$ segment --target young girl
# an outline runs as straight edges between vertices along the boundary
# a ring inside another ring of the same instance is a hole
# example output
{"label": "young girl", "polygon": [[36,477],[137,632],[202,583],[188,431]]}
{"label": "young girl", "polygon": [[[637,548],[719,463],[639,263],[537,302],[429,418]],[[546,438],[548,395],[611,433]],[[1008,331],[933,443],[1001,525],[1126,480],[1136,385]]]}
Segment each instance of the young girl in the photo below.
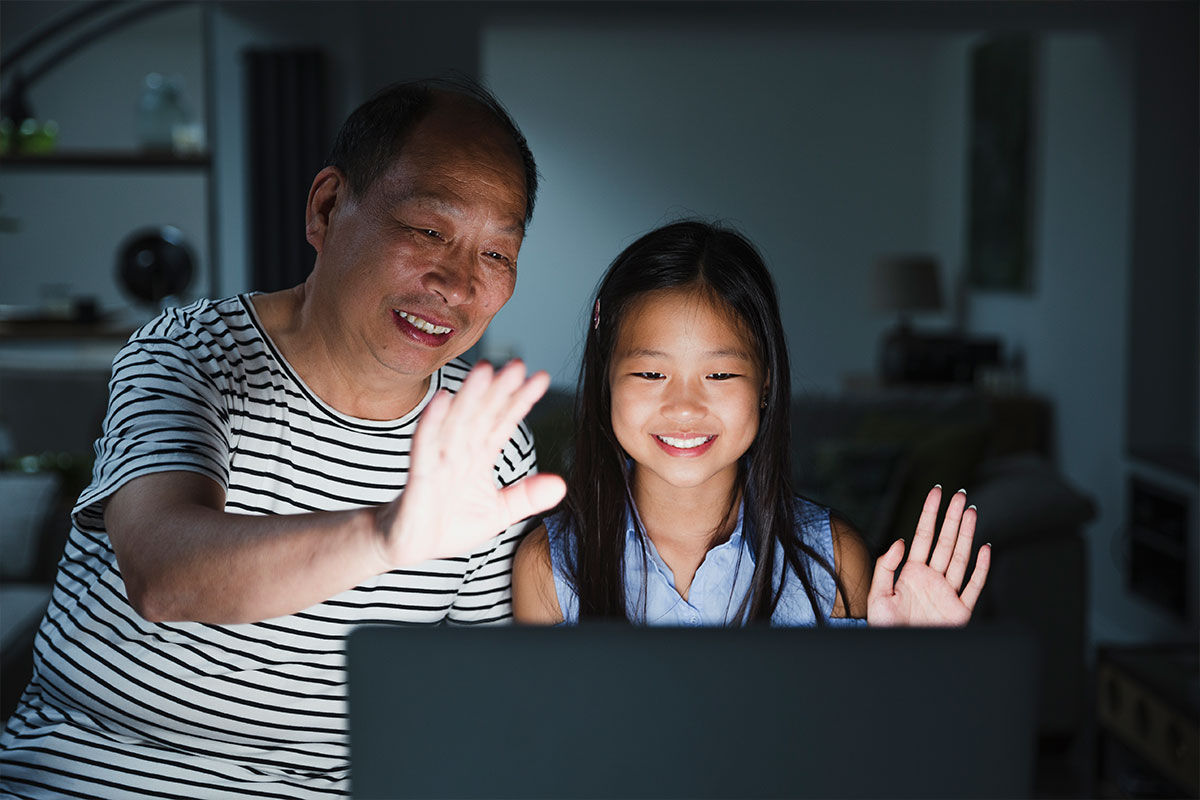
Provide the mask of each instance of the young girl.
{"label": "young girl", "polygon": [[963,587],[975,525],[975,512],[961,491],[951,499],[936,547],[934,530],[942,488],[929,492],[904,569],[895,577],[905,551],[899,539],[878,560],[871,579],[867,551],[856,532],[825,508],[795,496],[790,485],[789,440],[790,376],[785,340],[773,283],[756,249],[736,232],[700,222],[680,222],[655,230],[636,241],[614,260],[600,283],[587,336],[576,405],[575,444],[565,503],[521,544],[514,566],[514,615],[519,622],[552,624],[613,617],[646,624],[717,625],[767,622],[778,625],[862,624],[961,625],[968,620],[987,575],[991,547],[981,548],[971,580]]}

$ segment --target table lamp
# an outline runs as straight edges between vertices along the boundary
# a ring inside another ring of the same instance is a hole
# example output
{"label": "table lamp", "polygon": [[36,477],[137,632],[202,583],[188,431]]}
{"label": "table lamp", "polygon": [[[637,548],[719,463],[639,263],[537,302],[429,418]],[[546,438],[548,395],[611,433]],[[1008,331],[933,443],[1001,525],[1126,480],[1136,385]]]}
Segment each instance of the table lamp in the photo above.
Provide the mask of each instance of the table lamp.
{"label": "table lamp", "polygon": [[880,371],[885,382],[895,382],[905,379],[916,341],[908,316],[915,311],[939,311],[943,305],[938,262],[934,256],[921,254],[884,255],[876,261],[873,267],[870,286],[872,307],[875,311],[898,313],[898,324],[883,337],[880,354]]}

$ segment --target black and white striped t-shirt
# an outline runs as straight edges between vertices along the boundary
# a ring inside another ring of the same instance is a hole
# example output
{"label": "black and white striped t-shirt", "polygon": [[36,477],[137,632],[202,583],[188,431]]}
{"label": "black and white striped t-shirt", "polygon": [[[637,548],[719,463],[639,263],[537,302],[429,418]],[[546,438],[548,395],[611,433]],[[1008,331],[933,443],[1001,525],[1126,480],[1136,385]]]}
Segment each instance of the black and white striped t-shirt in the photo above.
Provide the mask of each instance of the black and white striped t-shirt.
{"label": "black and white striped t-shirt", "polygon": [[[128,480],[158,471],[192,469],[225,485],[227,511],[257,515],[345,509],[388,502],[405,486],[411,439],[420,412],[438,387],[457,391],[468,365],[455,360],[433,375],[427,395],[412,413],[396,421],[351,419],[326,405],[304,385],[267,338],[245,296],[171,310],[137,332],[114,360],[109,407],[91,484],[79,499],[48,612],[35,643],[35,675],[0,742],[0,792],[61,797],[316,798],[348,791],[344,640],[353,625],[366,622],[483,624],[509,621],[511,556],[524,527],[516,525],[468,556],[438,560],[381,575],[302,612],[251,624],[150,623],[130,606],[103,519],[103,502]],[[520,425],[495,464],[497,484],[507,485],[536,470],[531,434]],[[464,687],[464,691],[495,691],[497,687]]]}

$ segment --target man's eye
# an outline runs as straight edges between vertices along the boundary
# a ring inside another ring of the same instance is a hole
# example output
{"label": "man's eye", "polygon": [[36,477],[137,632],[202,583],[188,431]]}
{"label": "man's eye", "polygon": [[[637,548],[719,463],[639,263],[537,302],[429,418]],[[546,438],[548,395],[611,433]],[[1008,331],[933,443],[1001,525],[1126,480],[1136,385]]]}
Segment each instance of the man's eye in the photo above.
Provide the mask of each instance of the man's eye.
{"label": "man's eye", "polygon": [[636,377],[639,377],[648,380],[660,380],[664,377],[663,374],[655,372],[644,371],[642,372],[636,372],[632,374]]}
{"label": "man's eye", "polygon": [[484,253],[484,256],[492,260],[508,263],[509,259],[501,253],[493,251],[488,251]]}
{"label": "man's eye", "polygon": [[421,229],[421,233],[428,237],[432,238],[441,239],[441,235],[438,231],[431,229]]}

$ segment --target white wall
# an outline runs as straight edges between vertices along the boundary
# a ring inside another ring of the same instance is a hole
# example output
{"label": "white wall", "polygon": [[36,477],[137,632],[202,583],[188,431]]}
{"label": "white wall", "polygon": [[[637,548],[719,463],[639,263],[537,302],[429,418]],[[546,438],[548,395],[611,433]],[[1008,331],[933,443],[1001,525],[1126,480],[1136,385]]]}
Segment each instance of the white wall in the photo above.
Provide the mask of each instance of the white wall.
{"label": "white wall", "polygon": [[720,217],[742,228],[762,249],[779,285],[797,387],[834,389],[844,374],[873,371],[880,331],[895,321],[868,310],[866,280],[872,260],[883,253],[930,248],[932,164],[936,156],[934,84],[948,37],[896,34],[820,34],[795,30],[653,29],[581,22],[548,25],[493,23],[483,31],[482,75],[522,124],[545,178],[533,225],[521,253],[517,293],[489,328],[489,348],[519,352],[533,366],[549,369],[560,384],[573,382],[589,295],[607,263],[639,234],[682,215]]}

